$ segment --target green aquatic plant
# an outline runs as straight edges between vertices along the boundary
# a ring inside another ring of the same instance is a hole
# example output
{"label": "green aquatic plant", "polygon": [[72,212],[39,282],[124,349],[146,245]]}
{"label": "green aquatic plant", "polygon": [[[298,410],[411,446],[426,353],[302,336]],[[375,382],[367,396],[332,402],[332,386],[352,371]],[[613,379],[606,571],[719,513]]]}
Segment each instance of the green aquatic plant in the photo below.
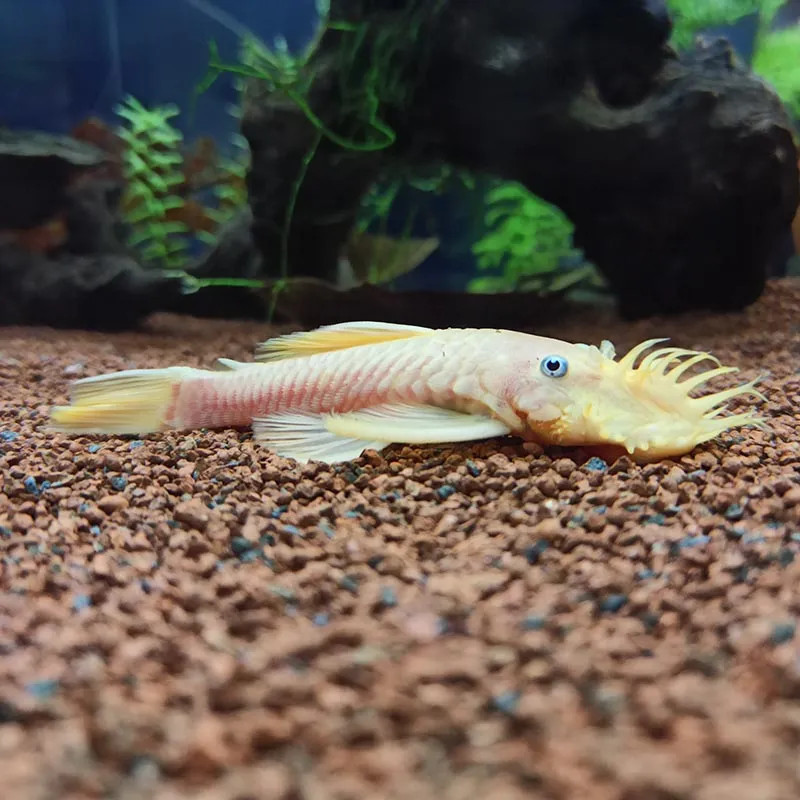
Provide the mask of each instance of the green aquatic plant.
{"label": "green aquatic plant", "polygon": [[[444,5],[443,1],[411,3],[397,11],[393,24],[331,20],[329,0],[317,0],[316,9],[320,21],[310,42],[298,53],[291,53],[284,37],[277,37],[271,49],[254,35],[241,36],[239,63],[223,62],[215,42],[210,43],[209,70],[196,91],[202,93],[224,73],[260,81],[273,98],[290,102],[300,110],[314,128],[315,135],[299,166],[287,206],[283,227],[280,266],[282,280],[288,278],[288,237],[300,188],[323,138],[348,151],[370,152],[388,148],[396,141],[396,133],[386,119],[387,110],[407,107],[411,101],[415,84],[414,74],[409,75],[404,52],[408,42],[419,36],[423,22]],[[345,121],[343,129],[337,130],[334,123],[325,120],[314,110],[311,98],[321,64],[315,57],[324,35],[338,36],[338,47],[333,53],[338,89],[337,117]],[[422,71],[424,60],[417,60],[415,68]],[[353,13],[354,19],[365,19],[367,15]]]}
{"label": "green aquatic plant", "polygon": [[681,49],[691,45],[693,38],[701,31],[708,28],[734,23],[746,16],[757,13],[761,19],[770,22],[786,0],[702,0],[667,0],[667,5],[673,20],[672,44]]}
{"label": "green aquatic plant", "polygon": [[758,45],[754,54],[752,67],[755,73],[767,80],[778,94],[786,106],[796,118],[800,120],[800,23],[794,26],[769,32],[759,37]]}
{"label": "green aquatic plant", "polygon": [[[237,80],[238,101],[226,107],[227,112],[236,121],[236,130],[230,135],[229,143],[232,151],[219,159],[219,177],[212,187],[217,206],[213,209],[208,209],[208,213],[217,225],[218,229],[248,205],[248,197],[246,179],[251,160],[250,148],[247,140],[241,133],[243,85]],[[217,237],[216,232],[204,237],[208,244],[216,244]]]}
{"label": "green aquatic plant", "polygon": [[133,96],[128,95],[114,110],[124,121],[116,132],[125,144],[123,159],[124,173],[127,183],[122,203],[126,221],[131,229],[127,244],[138,251],[144,262],[167,269],[179,267],[185,263],[188,246],[188,228],[183,222],[169,219],[170,211],[180,208],[184,202],[175,189],[185,181],[182,169],[183,159],[180,149],[183,138],[181,132],[170,123],[170,119],[179,114],[178,107],[170,104],[148,109]]}
{"label": "green aquatic plant", "polygon": [[[512,291],[518,289],[552,290],[568,286],[576,275],[587,275],[581,252],[573,244],[573,225],[559,209],[538,197],[516,182],[497,182],[486,192],[485,233],[471,246],[478,269],[487,274],[475,277],[467,287],[472,292]],[[578,262],[582,273],[566,275],[560,265],[565,262]]]}
{"label": "green aquatic plant", "polygon": [[785,5],[786,0],[706,0],[702,3],[695,0],[668,0],[667,4],[673,19],[672,43],[679,48],[688,47],[697,34],[708,28],[732,24],[749,15],[757,15],[754,49],[751,66],[754,72],[770,84],[795,116],[800,117],[800,24],[778,29],[772,29],[778,11]]}

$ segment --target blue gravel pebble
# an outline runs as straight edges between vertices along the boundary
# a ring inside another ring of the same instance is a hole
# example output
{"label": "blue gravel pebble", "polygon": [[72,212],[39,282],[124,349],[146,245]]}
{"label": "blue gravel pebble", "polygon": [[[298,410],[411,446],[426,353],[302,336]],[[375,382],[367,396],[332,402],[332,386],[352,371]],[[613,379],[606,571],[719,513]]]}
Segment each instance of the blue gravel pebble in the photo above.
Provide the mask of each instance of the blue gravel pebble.
{"label": "blue gravel pebble", "polygon": [[512,690],[508,690],[496,696],[492,700],[492,706],[497,710],[506,714],[513,714],[517,708],[521,695],[520,691]]}
{"label": "blue gravel pebble", "polygon": [[541,554],[550,546],[546,540],[539,540],[534,544],[524,549],[524,554],[529,564],[533,565],[537,563]]}
{"label": "blue gravel pebble", "polygon": [[127,479],[123,476],[115,476],[110,479],[110,483],[113,489],[117,491],[121,491],[125,489],[127,485]]}
{"label": "blue gravel pebble", "polygon": [[56,680],[46,680],[32,682],[26,685],[26,690],[38,700],[47,700],[52,698],[58,690],[60,683]]}
{"label": "blue gravel pebble", "polygon": [[36,478],[32,476],[27,476],[24,480],[24,484],[25,490],[31,494],[38,495],[39,493],[39,487],[37,483]]}
{"label": "blue gravel pebble", "polygon": [[639,580],[647,580],[655,576],[655,572],[653,570],[645,568],[640,570],[635,573],[635,577]]}
{"label": "blue gravel pebble", "polygon": [[386,607],[393,607],[397,605],[398,601],[395,591],[390,587],[383,587],[381,591],[381,604]]}
{"label": "blue gravel pebble", "polygon": [[600,609],[604,612],[615,613],[621,610],[628,603],[628,597],[623,594],[612,594],[602,599],[600,603]]}
{"label": "blue gravel pebble", "polygon": [[131,442],[130,441],[129,448],[131,450],[138,449],[144,445],[144,442],[141,440],[135,440]]}
{"label": "blue gravel pebble", "polygon": [[89,453],[94,454],[98,452],[102,447],[102,445],[100,444],[90,444],[87,449]]}
{"label": "blue gravel pebble", "polygon": [[295,526],[287,523],[284,527],[284,531],[288,533],[293,536],[302,537],[303,535],[299,528]]}
{"label": "blue gravel pebble", "polygon": [[455,487],[451,485],[446,484],[437,489],[436,493],[439,498],[443,500],[448,498],[453,495],[456,491]]}
{"label": "blue gravel pebble", "polygon": [[322,627],[326,626],[329,622],[329,615],[326,613],[317,613],[312,619],[314,625]]}
{"label": "blue gravel pebble", "polygon": [[471,460],[466,460],[466,466],[469,473],[472,477],[477,477],[481,472],[480,468]]}
{"label": "blue gravel pebble", "polygon": [[232,551],[237,557],[241,557],[252,550],[254,546],[254,544],[244,537],[238,536],[231,539],[230,546]]}
{"label": "blue gravel pebble", "polygon": [[73,610],[77,611],[81,611],[91,606],[92,604],[90,596],[85,594],[79,594],[74,597],[72,605]]}
{"label": "blue gravel pebble", "polygon": [[592,457],[587,461],[586,465],[586,469],[593,471],[599,471],[603,472],[608,469],[608,465],[606,461],[601,458],[597,457]]}
{"label": "blue gravel pebble", "polygon": [[17,432],[4,430],[0,432],[0,440],[7,442],[13,442],[18,438],[19,434]]}
{"label": "blue gravel pebble", "polygon": [[725,518],[731,520],[739,520],[743,517],[744,511],[742,505],[738,504],[733,504],[728,507],[724,513]]}
{"label": "blue gravel pebble", "polygon": [[353,594],[357,594],[359,589],[359,584],[357,579],[351,576],[346,575],[341,579],[339,584],[341,588],[352,593]]}
{"label": "blue gravel pebble", "polygon": [[679,546],[682,548],[690,548],[705,545],[711,541],[711,537],[707,535],[696,535],[698,536],[685,537],[679,541]]}
{"label": "blue gravel pebble", "polygon": [[281,586],[271,586],[271,591],[278,596],[290,602],[294,600],[296,596],[294,591],[290,588]]}
{"label": "blue gravel pebble", "polygon": [[773,629],[771,635],[770,640],[773,645],[778,645],[786,643],[790,641],[794,638],[796,631],[796,624],[792,621],[788,622],[776,624]]}
{"label": "blue gravel pebble", "polygon": [[659,615],[654,612],[648,611],[644,611],[639,617],[646,630],[650,631],[659,623]]}
{"label": "blue gravel pebble", "polygon": [[528,631],[539,630],[543,629],[546,623],[546,618],[542,616],[533,614],[525,617],[522,623],[522,628]]}

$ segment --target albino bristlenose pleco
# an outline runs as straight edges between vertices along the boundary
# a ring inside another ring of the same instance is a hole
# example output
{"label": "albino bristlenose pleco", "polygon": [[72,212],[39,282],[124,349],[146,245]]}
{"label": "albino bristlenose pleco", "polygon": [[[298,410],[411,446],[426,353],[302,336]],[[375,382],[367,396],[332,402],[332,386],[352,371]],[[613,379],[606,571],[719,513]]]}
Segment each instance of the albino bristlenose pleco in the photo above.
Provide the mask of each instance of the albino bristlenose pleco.
{"label": "albino bristlenose pleco", "polygon": [[[545,445],[618,446],[640,463],[680,455],[734,427],[766,425],[752,410],[731,411],[731,401],[748,395],[764,399],[756,387],[757,379],[701,396],[694,396],[708,381],[738,369],[721,365],[711,354],[674,347],[655,347],[667,339],[645,340],[616,361],[613,344],[604,340],[599,347],[497,329],[436,329],[372,322],[353,322],[275,337],[259,346],[253,363],[220,359],[216,370],[183,366],[123,371],[78,380],[71,385],[71,404],[52,409],[52,429],[73,434],[146,434],[164,430],[252,426],[255,439],[280,455],[301,461],[348,462],[368,449],[380,450],[393,443],[428,444],[476,440],[511,434]],[[683,377],[704,360],[712,363],[706,371]]]}

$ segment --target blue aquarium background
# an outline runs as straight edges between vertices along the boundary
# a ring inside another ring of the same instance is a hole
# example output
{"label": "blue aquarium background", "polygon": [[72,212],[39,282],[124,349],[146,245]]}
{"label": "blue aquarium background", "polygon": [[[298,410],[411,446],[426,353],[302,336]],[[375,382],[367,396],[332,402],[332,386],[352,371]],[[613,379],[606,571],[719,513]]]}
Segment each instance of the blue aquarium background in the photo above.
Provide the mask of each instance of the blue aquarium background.
{"label": "blue aquarium background", "polygon": [[[15,0],[0,0],[0,126],[65,134],[90,115],[116,126],[114,107],[128,93],[148,107],[174,102],[182,111],[174,121],[188,145],[200,137],[211,136],[224,152],[236,128],[236,121],[227,110],[236,97],[232,79],[219,79],[199,97],[195,92],[208,67],[210,40],[216,41],[224,60],[235,61],[239,34],[248,30],[268,44],[282,36],[292,50],[302,47],[313,34],[317,20],[314,0],[46,0],[32,0],[24,5]],[[439,194],[404,187],[396,200],[388,221],[388,233],[398,233],[404,226],[412,207],[417,211],[411,235],[429,236],[433,227],[442,243],[421,268],[392,282],[397,289],[463,290],[475,275],[475,257],[471,248],[477,234],[476,221],[481,219],[481,193],[455,188]],[[707,33],[727,35],[742,58],[751,60],[758,14],[750,14],[729,25],[710,26]],[[781,24],[793,24],[800,13],[794,0],[782,11]]]}
{"label": "blue aquarium background", "polygon": [[291,48],[301,47],[313,33],[315,21],[314,0],[268,1],[234,0],[208,4],[201,0],[35,0],[25,5],[13,0],[0,0],[0,124],[15,128],[30,128],[62,133],[92,114],[114,122],[113,106],[126,94],[132,94],[147,106],[176,102],[183,111],[176,121],[188,141],[207,134],[223,142],[233,129],[233,122],[223,109],[235,99],[231,82],[220,80],[198,99],[194,114],[188,113],[194,91],[207,70],[210,40],[216,40],[223,55],[235,56],[238,37],[234,29],[249,30],[268,41],[283,35]]}

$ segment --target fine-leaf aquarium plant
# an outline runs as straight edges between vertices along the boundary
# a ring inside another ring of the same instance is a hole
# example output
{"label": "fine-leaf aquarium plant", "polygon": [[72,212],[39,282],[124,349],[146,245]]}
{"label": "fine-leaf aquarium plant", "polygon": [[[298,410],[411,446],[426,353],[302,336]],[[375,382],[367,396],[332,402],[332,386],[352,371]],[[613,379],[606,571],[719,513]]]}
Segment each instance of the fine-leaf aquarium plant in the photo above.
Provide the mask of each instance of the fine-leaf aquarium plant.
{"label": "fine-leaf aquarium plant", "polygon": [[[410,3],[399,12],[395,25],[371,29],[369,22],[351,22],[330,19],[330,0],[317,0],[316,9],[320,21],[310,42],[297,54],[291,53],[284,37],[276,37],[273,49],[253,35],[242,37],[239,63],[229,64],[222,61],[216,44],[211,41],[209,69],[197,92],[203,92],[225,73],[261,81],[272,95],[294,104],[312,124],[317,134],[300,166],[286,210],[280,261],[280,276],[285,281],[288,277],[288,236],[300,187],[322,140],[327,139],[345,150],[365,152],[385,149],[395,143],[396,133],[384,119],[385,109],[407,107],[410,103],[413,82],[404,74],[405,64],[402,55],[403,43],[419,31],[423,20],[431,11],[430,4]],[[342,33],[337,59],[338,79],[342,91],[341,106],[342,118],[355,121],[348,131],[335,130],[315,113],[308,99],[316,76],[312,58],[327,30]],[[434,11],[443,6],[443,0],[433,0]],[[376,200],[381,193],[375,193],[369,199]]]}
{"label": "fine-leaf aquarium plant", "polygon": [[476,277],[470,282],[469,289],[476,292],[493,292],[537,288],[542,290],[547,288],[547,283],[542,277],[551,275],[561,263],[580,261],[581,254],[572,243],[573,227],[567,217],[554,206],[544,201],[516,182],[496,182],[485,194],[486,209],[485,216],[487,231],[473,246],[477,268],[486,274]]}
{"label": "fine-leaf aquarium plant", "polygon": [[129,96],[115,107],[115,112],[125,121],[116,132],[125,144],[123,155],[124,174],[127,182],[122,204],[126,220],[131,229],[127,244],[138,251],[144,263],[167,269],[183,267],[186,260],[188,228],[183,222],[169,219],[170,212],[181,207],[184,201],[176,194],[176,188],[184,182],[184,176],[181,167],[183,159],[179,149],[183,138],[181,132],[168,121],[179,113],[177,106],[167,105],[148,109],[134,97]]}

